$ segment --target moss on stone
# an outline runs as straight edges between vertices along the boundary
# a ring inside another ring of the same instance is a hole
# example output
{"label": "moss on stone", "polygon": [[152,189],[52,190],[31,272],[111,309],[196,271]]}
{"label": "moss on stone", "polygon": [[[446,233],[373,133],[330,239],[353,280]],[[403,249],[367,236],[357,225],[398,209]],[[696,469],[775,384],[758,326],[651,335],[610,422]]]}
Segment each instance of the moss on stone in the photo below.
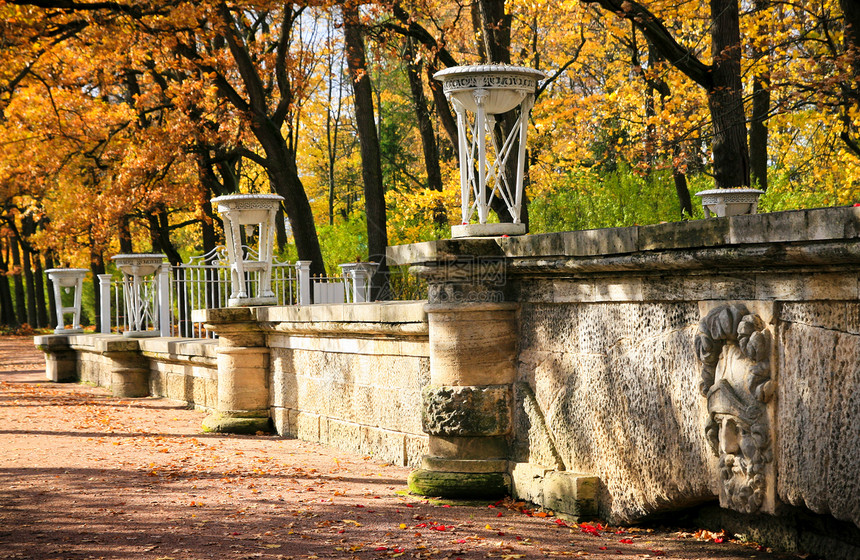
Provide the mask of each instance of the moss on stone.
{"label": "moss on stone", "polygon": [[216,414],[212,414],[204,419],[202,425],[203,431],[209,433],[255,434],[258,432],[271,432],[271,426],[269,417],[227,417]]}
{"label": "moss on stone", "polygon": [[457,473],[433,471],[420,469],[411,472],[408,478],[408,488],[411,493],[426,496],[435,496],[447,498],[462,499],[489,498],[502,496],[509,493],[509,476],[505,473]]}

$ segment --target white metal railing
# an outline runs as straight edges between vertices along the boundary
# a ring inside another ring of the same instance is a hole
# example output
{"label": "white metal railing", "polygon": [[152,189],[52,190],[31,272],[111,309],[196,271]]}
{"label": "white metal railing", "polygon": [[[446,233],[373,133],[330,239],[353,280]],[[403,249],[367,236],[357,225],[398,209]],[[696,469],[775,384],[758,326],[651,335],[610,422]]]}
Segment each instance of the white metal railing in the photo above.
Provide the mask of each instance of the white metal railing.
{"label": "white metal railing", "polygon": [[[191,320],[192,310],[226,307],[231,293],[231,272],[226,247],[220,246],[206,254],[190,258],[187,263],[170,267],[172,277],[169,306],[170,306],[173,330],[179,337],[201,338],[213,336],[200,324]],[[302,270],[309,270],[309,264],[302,261],[295,263],[282,262],[275,259],[272,264],[271,283],[278,305],[297,305],[300,300],[299,278]],[[245,278],[247,285],[255,290],[260,281],[261,271],[245,271]],[[257,258],[252,249],[244,247],[245,257]]]}
{"label": "white metal railing", "polygon": [[[214,336],[203,325],[192,320],[192,310],[225,307],[231,294],[230,268],[225,247],[221,246],[206,254],[193,257],[179,266],[164,266],[158,274],[149,280],[146,292],[149,310],[132,310],[144,318],[143,331],[156,325],[162,336],[177,336],[189,338],[205,338]],[[279,305],[357,303],[370,301],[371,285],[370,279],[376,269],[374,263],[353,263],[341,265],[342,275],[310,278],[310,260],[291,263],[274,260],[272,268],[271,283]],[[115,281],[110,274],[99,275],[101,316],[100,333],[125,332],[130,326],[125,298],[128,288],[123,281]],[[256,289],[255,283],[259,282],[259,272],[246,270],[245,277],[249,285]],[[255,257],[246,246],[247,256]]]}

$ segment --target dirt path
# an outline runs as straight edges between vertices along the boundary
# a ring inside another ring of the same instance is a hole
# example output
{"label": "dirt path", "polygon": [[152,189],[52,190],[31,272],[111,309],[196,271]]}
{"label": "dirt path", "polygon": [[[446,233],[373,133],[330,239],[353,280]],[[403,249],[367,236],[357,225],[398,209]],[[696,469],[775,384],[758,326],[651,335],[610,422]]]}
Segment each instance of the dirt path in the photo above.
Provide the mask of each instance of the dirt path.
{"label": "dirt path", "polygon": [[225,436],[200,434],[199,427],[204,414],[163,399],[115,399],[104,390],[83,385],[45,383],[43,361],[29,337],[0,337],[0,558],[52,560],[109,559],[184,560],[223,559],[354,558],[501,559],[563,557],[600,559],[643,558],[789,558],[723,539],[702,540],[689,533],[612,528],[588,524],[578,526],[544,513],[523,511],[526,505],[507,502],[460,506],[431,502],[404,494],[407,469],[381,464],[369,457],[357,457],[309,443],[270,436]]}

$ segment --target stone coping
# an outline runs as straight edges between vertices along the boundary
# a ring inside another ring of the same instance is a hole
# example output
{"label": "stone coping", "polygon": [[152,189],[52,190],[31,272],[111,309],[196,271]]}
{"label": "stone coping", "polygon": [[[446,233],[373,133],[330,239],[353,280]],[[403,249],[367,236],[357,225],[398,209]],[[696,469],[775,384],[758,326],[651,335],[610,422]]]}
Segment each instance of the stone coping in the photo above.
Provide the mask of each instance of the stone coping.
{"label": "stone coping", "polygon": [[128,338],[121,335],[92,333],[92,334],[56,335],[46,335],[34,337],[34,344],[41,349],[48,351],[73,350],[96,352],[101,353],[124,352],[137,352],[166,354],[180,358],[184,356],[191,357],[199,357],[216,358],[217,339],[198,339],[171,337],[159,337],[136,339]]}
{"label": "stone coping", "polygon": [[[387,257],[391,265],[417,265],[454,259],[460,257],[508,258],[514,268],[520,260],[526,268],[555,263],[558,259],[573,258],[579,259],[616,257],[646,253],[699,250],[709,254],[715,249],[731,248],[720,261],[748,257],[753,264],[769,258],[778,263],[784,255],[749,247],[778,244],[810,245],[830,242],[834,247],[849,241],[853,246],[860,237],[860,207],[835,207],[707,219],[651,225],[481,239],[476,238],[450,239],[387,247]],[[849,248],[841,258],[842,262],[860,262],[860,252]],[[683,262],[675,262],[671,260],[663,264],[665,268],[687,268]],[[648,257],[641,257],[642,263],[627,263],[636,266],[648,263]],[[829,254],[828,259],[840,256]]]}
{"label": "stone coping", "polygon": [[243,322],[281,323],[285,322],[308,323],[426,323],[427,317],[423,307],[426,302],[422,301],[375,302],[351,304],[326,304],[303,306],[275,306],[194,310],[191,315],[194,321],[216,324]]}

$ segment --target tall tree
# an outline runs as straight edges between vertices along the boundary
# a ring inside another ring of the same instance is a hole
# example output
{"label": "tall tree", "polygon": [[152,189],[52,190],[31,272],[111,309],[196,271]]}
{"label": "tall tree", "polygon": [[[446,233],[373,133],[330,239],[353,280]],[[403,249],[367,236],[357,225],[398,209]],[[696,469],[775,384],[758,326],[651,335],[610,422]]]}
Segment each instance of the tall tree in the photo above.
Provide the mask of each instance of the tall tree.
{"label": "tall tree", "polygon": [[[348,70],[353,85],[355,121],[361,148],[362,172],[364,186],[369,258],[384,265],[385,250],[388,244],[386,210],[382,178],[380,145],[374,120],[373,93],[366,60],[363,26],[361,22],[358,3],[352,0],[347,0],[342,6],[344,22],[344,37]],[[381,270],[380,279],[386,271]]]}
{"label": "tall tree", "polygon": [[737,0],[709,0],[711,23],[710,30],[712,59],[711,64],[705,64],[696,55],[694,50],[679,43],[662,21],[643,5],[633,0],[580,0],[587,4],[597,4],[620,17],[628,19],[642,32],[667,61],[705,89],[713,127],[713,134],[711,143],[715,184],[719,188],[750,186],[750,169],[741,75],[741,45],[739,15],[739,6]]}

